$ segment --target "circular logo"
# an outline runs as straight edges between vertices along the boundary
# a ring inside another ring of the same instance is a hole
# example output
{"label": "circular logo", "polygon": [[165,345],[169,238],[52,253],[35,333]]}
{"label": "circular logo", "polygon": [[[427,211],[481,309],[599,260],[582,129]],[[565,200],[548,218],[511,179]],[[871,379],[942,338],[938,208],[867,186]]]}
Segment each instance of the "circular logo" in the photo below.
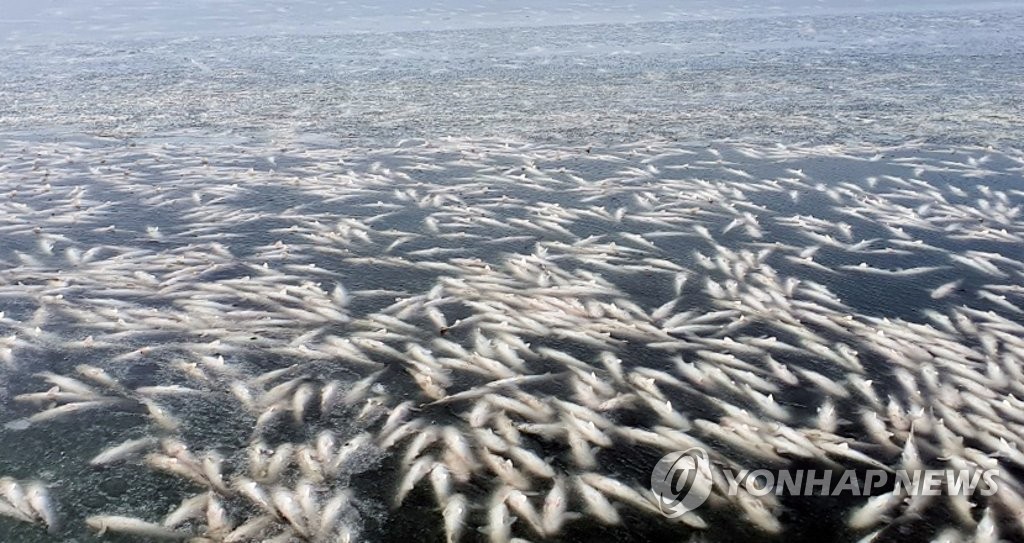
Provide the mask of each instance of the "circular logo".
{"label": "circular logo", "polygon": [[651,480],[651,488],[661,513],[668,518],[677,518],[701,506],[710,496],[712,489],[712,477],[707,453],[703,448],[695,447],[682,451],[672,452],[661,458],[652,471]]}

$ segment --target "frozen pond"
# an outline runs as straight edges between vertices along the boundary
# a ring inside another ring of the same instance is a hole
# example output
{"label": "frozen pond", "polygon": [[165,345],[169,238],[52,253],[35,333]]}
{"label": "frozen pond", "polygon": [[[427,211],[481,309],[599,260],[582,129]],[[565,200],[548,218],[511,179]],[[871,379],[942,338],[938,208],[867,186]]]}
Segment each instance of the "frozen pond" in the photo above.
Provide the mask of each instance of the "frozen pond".
{"label": "frozen pond", "polygon": [[[1024,439],[1024,196],[1022,11],[1009,5],[772,3],[756,12],[746,3],[503,5],[449,2],[430,7],[210,2],[202,5],[15,3],[0,15],[0,384],[0,541],[509,541],[987,541],[1024,539]],[[869,495],[799,496],[730,492],[729,472],[785,468],[896,472],[922,468],[998,472],[992,495],[896,496],[891,484]],[[687,516],[665,518],[650,487],[652,470],[663,455],[694,447],[707,451],[710,499]]]}

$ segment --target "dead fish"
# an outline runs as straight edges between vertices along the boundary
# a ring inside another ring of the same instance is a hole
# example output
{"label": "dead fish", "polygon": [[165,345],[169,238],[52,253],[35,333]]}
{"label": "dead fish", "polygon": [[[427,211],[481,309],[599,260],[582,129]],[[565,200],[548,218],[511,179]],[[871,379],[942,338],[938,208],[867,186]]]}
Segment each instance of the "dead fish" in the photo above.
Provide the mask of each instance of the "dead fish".
{"label": "dead fish", "polygon": [[188,533],[181,532],[156,524],[132,517],[109,515],[96,515],[85,518],[85,522],[88,526],[102,536],[108,532],[158,539],[175,540],[183,540],[190,537]]}
{"label": "dead fish", "polygon": [[443,516],[447,543],[456,543],[460,540],[465,524],[468,509],[466,499],[462,494],[453,494],[449,499],[443,510],[442,515]]}
{"label": "dead fish", "polygon": [[93,458],[89,463],[93,466],[103,466],[126,460],[128,458],[141,452],[155,447],[160,441],[154,437],[145,437],[126,441],[118,445],[113,446],[106,449]]}

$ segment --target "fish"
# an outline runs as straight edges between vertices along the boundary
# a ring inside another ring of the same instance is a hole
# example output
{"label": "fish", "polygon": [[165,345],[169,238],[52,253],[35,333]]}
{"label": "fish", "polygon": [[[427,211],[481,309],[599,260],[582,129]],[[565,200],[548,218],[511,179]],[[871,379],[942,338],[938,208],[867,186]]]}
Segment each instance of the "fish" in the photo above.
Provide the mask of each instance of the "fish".
{"label": "fish", "polygon": [[276,512],[288,523],[289,527],[302,537],[308,538],[310,533],[303,511],[295,493],[283,487],[277,487],[270,491],[271,501]]}
{"label": "fish", "polygon": [[393,502],[393,507],[398,507],[421,479],[432,471],[435,465],[435,460],[433,456],[429,455],[420,458],[410,466],[400,483],[395,495]]}
{"label": "fish", "polygon": [[497,492],[506,494],[505,500],[511,511],[517,515],[516,520],[524,520],[536,534],[543,536],[544,532],[541,516],[540,516],[530,500],[522,491],[512,488],[500,489]]}
{"label": "fish", "polygon": [[466,498],[461,494],[453,494],[447,501],[442,513],[447,543],[457,543],[461,538],[465,525],[468,508]]}
{"label": "fish", "polygon": [[175,510],[168,514],[163,520],[162,525],[167,528],[175,528],[192,519],[198,518],[206,514],[207,503],[210,498],[210,493],[203,493],[184,499]]}
{"label": "fish", "polygon": [[587,483],[577,475],[573,481],[575,484],[578,492],[586,506],[587,512],[605,524],[614,525],[621,523],[621,516],[610,501],[606,499],[602,493]]}
{"label": "fish", "polygon": [[184,540],[190,537],[188,533],[181,532],[156,524],[132,517],[112,515],[93,515],[85,519],[86,524],[101,536],[109,532],[163,540]]}
{"label": "fish", "polygon": [[492,543],[507,543],[511,541],[511,526],[517,520],[511,516],[504,497],[498,494],[491,501],[488,513],[488,523],[486,531]]}
{"label": "fish", "polygon": [[342,514],[351,507],[351,494],[346,490],[341,490],[328,500],[320,511],[319,526],[315,535],[314,539],[319,540],[324,540],[328,538],[332,532],[336,530],[341,520]]}
{"label": "fish", "polygon": [[42,483],[38,481],[32,481],[26,487],[25,492],[28,504],[35,517],[41,520],[46,527],[48,532],[52,534],[57,532],[59,528],[58,520],[55,506],[50,497],[47,487]]}
{"label": "fish", "polygon": [[33,523],[34,519],[31,515],[27,514],[16,506],[4,500],[0,500],[0,516],[9,518],[28,523]]}
{"label": "fish", "polygon": [[205,520],[206,522],[206,535],[210,537],[223,537],[232,531],[234,527],[220,499],[214,494],[210,494],[206,502]]}
{"label": "fish", "polygon": [[433,465],[430,471],[430,478],[432,486],[437,502],[443,506],[446,504],[452,492],[451,487],[451,473],[444,464],[438,462]]}
{"label": "fish", "polygon": [[542,519],[541,526],[546,537],[553,537],[559,533],[567,518],[568,497],[566,484],[564,479],[556,477],[544,499],[542,510]]}
{"label": "fish", "polygon": [[943,284],[931,291],[930,296],[933,299],[941,299],[946,297],[959,287],[962,283],[962,280],[955,280]]}
{"label": "fish", "polygon": [[780,534],[783,530],[783,525],[769,509],[762,500],[750,495],[745,492],[739,492],[737,499],[738,503],[743,511],[746,518],[759,528],[762,531],[769,534]]}
{"label": "fish", "polygon": [[903,501],[903,497],[899,493],[891,492],[869,498],[865,504],[851,513],[846,523],[851,529],[860,530],[868,529],[881,522],[883,516],[888,514],[893,508]]}
{"label": "fish", "polygon": [[255,481],[242,477],[237,477],[232,482],[232,488],[236,490],[253,505],[275,518],[280,517],[266,490]]}
{"label": "fish", "polygon": [[239,543],[257,538],[262,534],[268,533],[275,520],[270,515],[260,515],[250,519],[233,530],[224,536],[223,543]]}
{"label": "fish", "polygon": [[313,533],[314,528],[318,529],[321,524],[320,511],[320,503],[312,482],[306,479],[302,479],[296,483],[293,491],[293,495],[299,506],[302,512],[304,523],[308,532]]}
{"label": "fish", "polygon": [[154,448],[159,442],[158,438],[149,436],[125,441],[118,445],[113,446],[106,449],[91,459],[89,463],[92,466],[105,466],[126,460],[130,457],[148,449]]}
{"label": "fish", "polygon": [[104,399],[100,400],[85,401],[65,404],[57,407],[53,407],[30,416],[27,420],[31,423],[37,423],[49,421],[90,410],[93,410],[112,406],[122,402],[121,400],[111,399]]}
{"label": "fish", "polygon": [[994,515],[991,507],[987,507],[975,530],[974,542],[979,543],[994,543],[1000,540],[999,534],[998,523]]}

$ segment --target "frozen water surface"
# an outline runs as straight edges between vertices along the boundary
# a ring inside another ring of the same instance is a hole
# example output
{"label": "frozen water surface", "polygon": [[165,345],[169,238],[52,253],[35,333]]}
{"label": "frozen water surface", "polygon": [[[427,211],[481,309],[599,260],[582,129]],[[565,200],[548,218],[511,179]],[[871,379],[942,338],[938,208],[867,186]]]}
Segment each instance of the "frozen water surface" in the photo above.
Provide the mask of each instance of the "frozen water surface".
{"label": "frozen water surface", "polygon": [[[1024,253],[1023,10],[1013,2],[469,2],[76,2],[4,0],[0,11],[0,541],[507,541],[1023,541]],[[758,468],[905,469],[998,469],[995,495],[898,498],[728,495],[723,472]],[[649,488],[651,471],[663,454],[695,446],[707,449],[715,475],[711,500],[682,520],[662,517]]]}

